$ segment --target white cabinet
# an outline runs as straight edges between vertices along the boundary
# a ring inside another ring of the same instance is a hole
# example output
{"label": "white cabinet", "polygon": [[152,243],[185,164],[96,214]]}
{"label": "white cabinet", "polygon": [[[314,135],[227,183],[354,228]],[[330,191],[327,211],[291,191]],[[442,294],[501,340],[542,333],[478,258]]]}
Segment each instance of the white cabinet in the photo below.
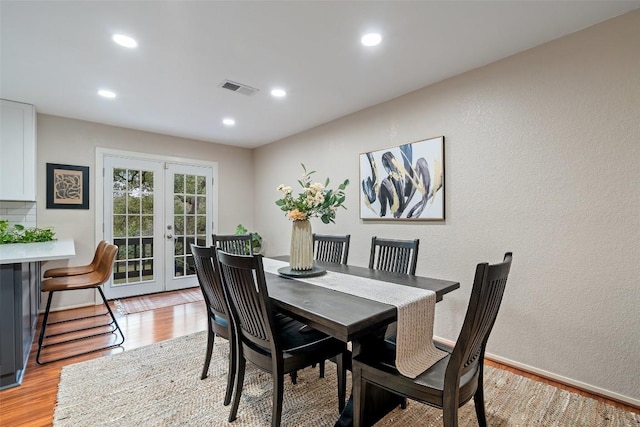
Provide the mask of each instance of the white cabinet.
{"label": "white cabinet", "polygon": [[33,105],[0,99],[0,200],[29,201],[36,201],[36,111]]}

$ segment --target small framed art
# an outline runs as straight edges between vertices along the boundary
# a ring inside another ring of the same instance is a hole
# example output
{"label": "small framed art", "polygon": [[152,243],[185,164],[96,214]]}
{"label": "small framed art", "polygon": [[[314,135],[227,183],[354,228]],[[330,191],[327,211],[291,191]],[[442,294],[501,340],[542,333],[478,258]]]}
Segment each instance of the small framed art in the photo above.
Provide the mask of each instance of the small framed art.
{"label": "small framed art", "polygon": [[89,166],[79,166],[47,163],[47,191],[46,195],[47,209],[89,209]]}

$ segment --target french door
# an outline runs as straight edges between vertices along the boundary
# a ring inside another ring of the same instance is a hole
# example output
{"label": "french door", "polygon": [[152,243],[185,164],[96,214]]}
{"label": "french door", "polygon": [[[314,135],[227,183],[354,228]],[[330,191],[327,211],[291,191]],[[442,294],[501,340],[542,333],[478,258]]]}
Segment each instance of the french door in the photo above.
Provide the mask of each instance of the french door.
{"label": "french door", "polygon": [[214,191],[213,186],[213,168],[209,166],[190,165],[163,161],[113,156],[105,156],[103,161],[104,173],[103,191],[104,227],[104,238],[120,247],[114,266],[112,278],[104,288],[108,299],[119,298],[197,286],[190,244],[206,245],[210,243],[213,226]]}

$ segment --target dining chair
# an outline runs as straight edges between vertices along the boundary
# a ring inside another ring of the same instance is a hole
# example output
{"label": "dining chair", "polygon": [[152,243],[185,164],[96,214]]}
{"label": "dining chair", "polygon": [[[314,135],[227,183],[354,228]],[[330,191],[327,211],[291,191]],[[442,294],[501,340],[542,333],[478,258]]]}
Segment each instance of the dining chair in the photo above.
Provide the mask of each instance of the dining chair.
{"label": "dining chair", "polygon": [[217,248],[221,248],[223,251],[234,254],[247,255],[252,255],[252,241],[251,234],[246,234],[223,235],[217,234],[213,234],[212,237],[213,246]]}
{"label": "dining chair", "polygon": [[313,233],[312,237],[313,241],[313,246],[314,258],[319,261],[332,263],[347,264],[349,252],[350,235],[325,235]]}
{"label": "dining chair", "polygon": [[44,278],[59,277],[70,276],[90,273],[96,269],[108,243],[107,241],[103,240],[97,245],[91,264],[86,265],[54,268],[46,270],[43,275]]}
{"label": "dining chair", "polygon": [[[325,235],[313,233],[312,235],[314,258],[319,261],[331,263],[343,264],[347,265],[349,251],[350,235]],[[321,378],[324,378],[325,372],[325,366],[324,361],[319,364],[319,374]],[[304,332],[310,329],[306,324],[300,330]]]}
{"label": "dining chair", "polygon": [[445,427],[454,427],[458,425],[458,408],[473,398],[479,426],[487,426],[484,403],[483,378],[484,355],[487,341],[496,319],[505,288],[512,260],[512,252],[507,252],[502,263],[491,265],[483,263],[477,265],[469,303],[461,331],[453,348],[437,343],[436,346],[449,354],[414,379],[401,375],[395,367],[395,344],[385,341],[383,350],[375,354],[364,353],[355,357],[353,363],[354,426],[362,426],[365,407],[364,398],[367,386],[371,384],[408,398],[439,408],[443,410],[443,423]]}
{"label": "dining chair", "polygon": [[[419,245],[419,239],[411,240],[403,240],[380,238],[372,237],[370,253],[369,268],[379,270],[402,274],[415,275],[416,270]],[[395,322],[387,326],[385,336],[385,338],[395,343],[397,326]]]}
{"label": "dining chair", "polygon": [[260,369],[271,374],[273,382],[273,400],[271,425],[275,427],[280,425],[283,399],[284,375],[301,369],[331,357],[336,357],[338,381],[338,400],[339,412],[344,408],[346,388],[346,370],[343,363],[347,344],[314,329],[304,334],[299,330],[302,323],[284,315],[276,316],[269,297],[261,255],[246,256],[231,254],[218,249],[218,264],[231,319],[233,334],[237,344],[237,365],[233,401],[228,422],[235,421],[242,392],[246,363],[248,361]]}
{"label": "dining chair", "polygon": [[227,307],[219,274],[217,270],[216,253],[216,247],[203,247],[190,244],[197,277],[204,299],[208,314],[207,343],[204,366],[201,375],[201,379],[207,378],[211,360],[215,337],[219,336],[229,341],[229,362],[225,397],[223,402],[225,406],[231,402],[236,366],[235,349],[231,339],[231,332]]}
{"label": "dining chair", "polygon": [[419,239],[409,240],[399,240],[374,237],[372,237],[370,253],[369,268],[396,273],[415,275],[419,245]]}
{"label": "dining chair", "polygon": [[[101,287],[111,276],[113,266],[118,250],[118,246],[107,243],[98,261],[96,268],[89,273],[67,276],[54,277],[43,280],[41,286],[41,292],[48,292],[48,297],[38,342],[36,361],[40,365],[119,346],[125,341],[124,335],[109,305]],[[57,292],[76,290],[81,289],[97,289],[107,310],[99,314],[64,320],[48,323],[53,295]],[[120,336],[115,343],[85,351],[66,355],[60,358],[42,361],[40,356],[43,348],[89,339],[103,335],[113,334],[117,336],[118,332]],[[111,316],[111,322],[87,327],[86,320],[90,318],[96,318],[107,315]],[[74,329],[65,329],[57,328],[55,333],[47,335],[46,331],[48,327],[55,325],[65,325],[74,324],[79,325]],[[61,336],[72,337],[65,340],[56,340]],[[92,334],[84,334],[85,331],[98,331]],[[54,339],[49,341],[49,337]]]}

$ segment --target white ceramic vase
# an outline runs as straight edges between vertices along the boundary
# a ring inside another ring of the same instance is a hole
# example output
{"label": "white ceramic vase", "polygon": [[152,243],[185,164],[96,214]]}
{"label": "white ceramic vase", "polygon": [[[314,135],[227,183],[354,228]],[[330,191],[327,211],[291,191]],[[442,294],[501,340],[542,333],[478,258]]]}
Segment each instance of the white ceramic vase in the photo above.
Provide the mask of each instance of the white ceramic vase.
{"label": "white ceramic vase", "polygon": [[290,268],[293,270],[311,270],[313,266],[313,245],[311,224],[309,220],[297,220],[293,222],[291,239],[290,256]]}

